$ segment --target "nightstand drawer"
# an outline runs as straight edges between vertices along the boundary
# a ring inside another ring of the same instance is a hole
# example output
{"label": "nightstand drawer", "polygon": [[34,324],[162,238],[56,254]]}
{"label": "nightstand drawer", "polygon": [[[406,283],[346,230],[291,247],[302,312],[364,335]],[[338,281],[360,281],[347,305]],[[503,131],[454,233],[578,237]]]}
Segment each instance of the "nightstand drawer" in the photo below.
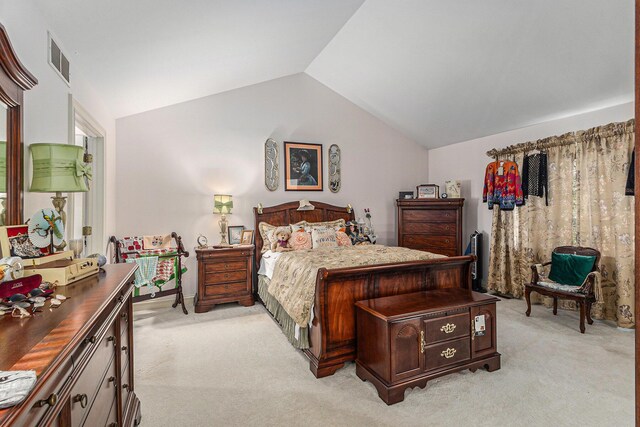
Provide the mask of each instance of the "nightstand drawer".
{"label": "nightstand drawer", "polygon": [[226,271],[215,273],[209,273],[205,274],[205,285],[218,284],[223,283],[234,282],[248,279],[247,278],[247,270],[242,270],[240,271]]}
{"label": "nightstand drawer", "polygon": [[427,344],[429,344],[469,335],[470,329],[470,320],[468,312],[455,315],[426,320],[425,322],[426,340]]}
{"label": "nightstand drawer", "polygon": [[218,262],[205,264],[205,272],[209,273],[225,271],[242,270],[247,270],[247,259],[226,259]]}
{"label": "nightstand drawer", "polygon": [[229,283],[213,285],[209,285],[205,286],[204,297],[211,297],[227,295],[231,295],[241,293],[249,293],[247,281],[242,281],[244,282]]}

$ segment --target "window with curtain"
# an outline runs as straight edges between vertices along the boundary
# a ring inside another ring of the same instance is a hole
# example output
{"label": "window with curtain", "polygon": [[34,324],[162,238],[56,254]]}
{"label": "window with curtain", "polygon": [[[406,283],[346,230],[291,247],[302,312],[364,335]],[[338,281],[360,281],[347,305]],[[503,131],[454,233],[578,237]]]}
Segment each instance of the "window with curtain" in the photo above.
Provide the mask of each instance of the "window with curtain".
{"label": "window with curtain", "polygon": [[[624,195],[634,141],[634,120],[630,120],[519,145],[511,157],[521,166],[526,151],[535,146],[543,146],[548,155],[549,206],[543,198],[529,196],[524,206],[506,212],[494,207],[490,249],[488,288],[502,294],[523,297],[524,283],[530,280],[530,265],[550,260],[552,250],[558,246],[570,245],[592,247],[602,252],[600,268],[604,302],[593,305],[592,314],[594,318],[614,320],[620,327],[634,327],[634,197]],[[552,299],[534,294],[531,299],[551,307]],[[575,308],[573,301],[561,301],[560,308]]]}

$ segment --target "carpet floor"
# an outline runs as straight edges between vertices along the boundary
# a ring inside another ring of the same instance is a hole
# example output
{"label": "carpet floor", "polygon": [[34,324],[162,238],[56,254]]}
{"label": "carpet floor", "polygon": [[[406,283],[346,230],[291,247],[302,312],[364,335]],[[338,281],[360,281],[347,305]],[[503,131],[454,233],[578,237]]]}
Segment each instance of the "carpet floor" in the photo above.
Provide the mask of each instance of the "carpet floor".
{"label": "carpet floor", "polygon": [[577,313],[560,310],[556,317],[543,306],[533,306],[532,318],[525,318],[525,301],[504,299],[498,303],[498,350],[502,355],[502,368],[492,373],[481,370],[472,373],[468,370],[429,382],[426,388],[406,390],[404,402],[389,407],[378,398],[375,388],[355,375],[355,366],[352,362],[330,377],[318,380],[310,373],[306,357],[290,345],[262,305],[247,308],[232,304],[219,306],[207,313],[183,315],[179,309],[136,306],[134,325],[135,349],[135,390],[141,401],[142,426],[230,426],[243,425],[282,426],[441,426],[462,425],[485,426],[633,426],[634,417],[634,333],[596,320],[584,335],[579,333]]}

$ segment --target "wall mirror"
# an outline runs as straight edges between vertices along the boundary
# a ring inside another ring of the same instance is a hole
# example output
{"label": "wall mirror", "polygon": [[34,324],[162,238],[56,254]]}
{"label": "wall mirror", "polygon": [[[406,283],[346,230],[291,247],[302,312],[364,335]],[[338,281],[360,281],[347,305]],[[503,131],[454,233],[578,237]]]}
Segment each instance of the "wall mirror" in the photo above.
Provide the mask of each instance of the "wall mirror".
{"label": "wall mirror", "polygon": [[19,224],[23,222],[23,168],[23,129],[22,125],[23,117],[23,92],[30,89],[37,84],[37,80],[20,62],[12,46],[5,28],[0,23],[0,104],[0,153],[0,220],[3,225]]}

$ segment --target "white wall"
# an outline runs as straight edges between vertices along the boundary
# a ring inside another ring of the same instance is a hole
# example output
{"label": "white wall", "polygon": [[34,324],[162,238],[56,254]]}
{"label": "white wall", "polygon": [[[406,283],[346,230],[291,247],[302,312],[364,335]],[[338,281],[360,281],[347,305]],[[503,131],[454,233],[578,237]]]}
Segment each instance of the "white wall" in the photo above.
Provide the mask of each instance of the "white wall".
{"label": "white wall", "polygon": [[502,148],[510,145],[539,139],[572,131],[582,130],[614,122],[626,121],[634,117],[634,103],[625,103],[617,106],[547,122],[507,132],[463,142],[429,151],[429,182],[443,186],[445,181],[454,179],[462,181],[462,195],[465,199],[464,216],[463,241],[467,242],[470,234],[475,230],[484,232],[484,282],[486,282],[488,267],[489,245],[492,217],[492,213],[482,201],[483,184],[485,170],[490,159],[485,153],[492,148]]}
{"label": "white wall", "polygon": [[[265,206],[306,198],[338,205],[352,204],[360,217],[363,208],[370,207],[374,225],[382,243],[396,244],[395,198],[400,190],[410,190],[427,179],[427,151],[306,74],[297,74],[286,77],[117,120],[117,232],[118,236],[175,231],[182,235],[189,251],[194,247],[199,233],[206,235],[211,243],[219,242],[218,217],[212,214],[214,193],[228,193],[234,196],[234,213],[228,217],[231,225],[242,225],[253,230],[252,207],[260,202]],[[323,143],[325,179],[323,192],[285,192],[282,175],[279,190],[270,193],[264,186],[264,142],[269,136],[280,143],[281,175],[284,169],[282,140]],[[327,189],[327,148],[334,143],[340,145],[342,156],[342,190],[335,195]],[[185,277],[185,294],[195,294],[196,273],[195,261],[191,256],[188,266],[192,269]]]}
{"label": "white wall", "polygon": [[[26,220],[38,209],[51,206],[50,194],[29,193],[28,189],[31,181],[31,160],[29,154],[28,145],[37,142],[48,142],[65,143],[69,142],[69,93],[73,96],[93,117],[106,131],[106,203],[107,209],[105,218],[106,234],[114,233],[115,229],[115,207],[113,202],[115,198],[115,120],[82,74],[75,66],[73,52],[64,49],[64,41],[55,36],[55,29],[49,26],[38,9],[31,0],[1,0],[0,5],[0,22],[7,30],[13,46],[21,62],[38,80],[38,85],[24,94],[24,140],[25,145],[24,158],[25,173],[24,214]],[[48,63],[47,31],[51,32],[71,61],[71,88],[65,84]]]}

